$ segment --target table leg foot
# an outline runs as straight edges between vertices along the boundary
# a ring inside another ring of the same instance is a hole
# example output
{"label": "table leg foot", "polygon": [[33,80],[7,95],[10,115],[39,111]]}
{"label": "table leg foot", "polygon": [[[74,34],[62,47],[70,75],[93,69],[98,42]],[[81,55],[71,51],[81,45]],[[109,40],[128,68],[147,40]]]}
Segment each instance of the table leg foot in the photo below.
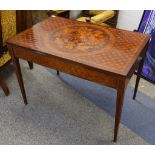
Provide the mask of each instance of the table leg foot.
{"label": "table leg foot", "polygon": [[123,87],[117,90],[117,99],[116,104],[115,119],[114,133],[114,137],[113,141],[116,142],[117,140],[118,131],[121,117],[123,103],[125,90],[125,87]]}
{"label": "table leg foot", "polygon": [[61,75],[60,74],[60,73],[57,69],[57,76]]}
{"label": "table leg foot", "polygon": [[28,62],[29,67],[32,71],[33,67],[33,63],[29,61]]}

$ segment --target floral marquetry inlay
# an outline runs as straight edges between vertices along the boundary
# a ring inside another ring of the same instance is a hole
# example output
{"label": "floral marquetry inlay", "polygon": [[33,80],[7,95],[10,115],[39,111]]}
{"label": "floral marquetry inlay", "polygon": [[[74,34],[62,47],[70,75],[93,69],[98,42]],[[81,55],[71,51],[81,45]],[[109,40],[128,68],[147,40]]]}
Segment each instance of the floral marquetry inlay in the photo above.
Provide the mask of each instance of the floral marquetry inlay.
{"label": "floral marquetry inlay", "polygon": [[92,26],[78,26],[74,25],[72,26],[66,26],[56,30],[49,36],[49,44],[52,44],[56,49],[67,50],[67,51],[69,50],[72,52],[86,51],[89,52],[95,51],[105,47],[108,43],[110,38],[107,32],[104,31]]}

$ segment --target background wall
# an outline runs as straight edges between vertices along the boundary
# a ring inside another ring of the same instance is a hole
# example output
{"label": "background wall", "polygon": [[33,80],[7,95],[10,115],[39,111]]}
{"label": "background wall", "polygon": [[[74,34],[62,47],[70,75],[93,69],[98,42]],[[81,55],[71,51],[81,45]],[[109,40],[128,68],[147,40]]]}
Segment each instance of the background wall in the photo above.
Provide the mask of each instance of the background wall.
{"label": "background wall", "polygon": [[133,30],[138,28],[143,12],[143,10],[122,10],[120,11],[119,12],[118,21],[117,28],[128,30],[134,31]]}
{"label": "background wall", "polygon": [[[118,21],[117,28],[128,30],[134,31],[133,30],[138,28],[143,12],[143,10],[122,10],[120,11],[119,12]],[[78,17],[81,12],[81,10],[71,10],[70,13],[70,18],[75,19]]]}

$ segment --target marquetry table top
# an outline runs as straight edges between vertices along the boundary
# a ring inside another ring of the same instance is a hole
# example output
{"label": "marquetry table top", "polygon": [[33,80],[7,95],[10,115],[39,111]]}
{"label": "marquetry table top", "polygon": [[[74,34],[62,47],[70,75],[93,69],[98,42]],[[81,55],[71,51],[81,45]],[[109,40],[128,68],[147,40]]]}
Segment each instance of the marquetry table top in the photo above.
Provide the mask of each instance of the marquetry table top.
{"label": "marquetry table top", "polygon": [[131,68],[140,54],[141,54],[142,50],[148,41],[150,36],[144,34],[106,27],[90,23],[79,22],[79,21],[67,19],[59,17],[49,17],[49,18],[35,25],[31,28],[19,34],[12,38],[7,41],[8,43],[12,44],[33,50],[33,52],[39,52],[45,54],[54,55],[66,59],[89,66],[97,69],[114,73],[125,76],[128,74]]}

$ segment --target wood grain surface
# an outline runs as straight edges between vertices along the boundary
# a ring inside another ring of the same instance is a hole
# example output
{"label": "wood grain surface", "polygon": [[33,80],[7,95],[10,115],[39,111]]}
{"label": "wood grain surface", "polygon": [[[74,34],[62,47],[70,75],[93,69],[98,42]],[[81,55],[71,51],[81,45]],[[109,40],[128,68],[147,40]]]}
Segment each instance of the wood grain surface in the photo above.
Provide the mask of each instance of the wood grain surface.
{"label": "wood grain surface", "polygon": [[126,76],[129,72],[133,64],[139,55],[149,39],[149,36],[144,34],[111,28],[88,23],[78,22],[80,21],[71,20],[59,17],[49,17],[49,18],[37,24],[31,28],[21,33],[6,42],[16,45],[39,51],[45,53],[72,60],[92,67],[122,75]]}
{"label": "wood grain surface", "polygon": [[135,99],[137,91],[144,60],[148,47],[149,40],[149,36],[144,34],[106,27],[97,25],[90,23],[85,23],[58,17],[51,17],[37,24],[31,28],[15,36],[7,41],[7,45],[11,54],[20,88],[25,104],[28,104],[26,95],[20,66],[19,62],[19,58],[20,58],[51,68],[91,81],[105,85],[116,89],[117,93],[115,113],[114,138],[114,142],[116,142],[118,133],[119,125],[121,117],[124,96],[127,85],[129,81],[135,70],[137,64],[140,64],[138,70],[138,74],[133,98]]}

